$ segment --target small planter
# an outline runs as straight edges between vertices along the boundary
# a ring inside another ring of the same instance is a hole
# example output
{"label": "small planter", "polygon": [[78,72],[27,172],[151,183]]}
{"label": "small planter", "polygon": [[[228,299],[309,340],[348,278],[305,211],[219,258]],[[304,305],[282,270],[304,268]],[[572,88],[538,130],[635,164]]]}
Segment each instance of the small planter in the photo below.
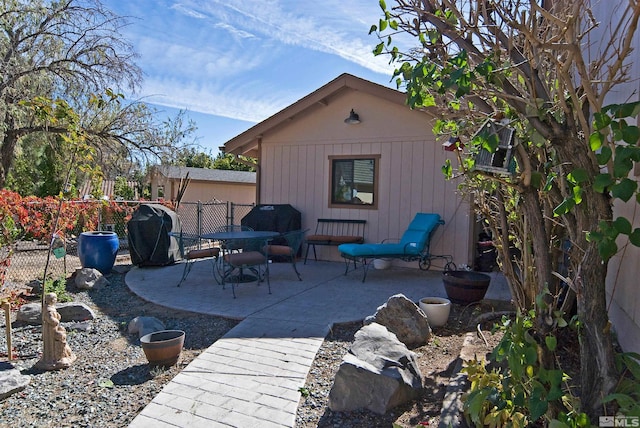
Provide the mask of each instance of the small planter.
{"label": "small planter", "polygon": [[391,261],[388,259],[374,259],[373,261],[373,265],[375,269],[379,270],[383,270],[388,269],[391,265]]}
{"label": "small planter", "polygon": [[453,303],[465,305],[479,301],[483,299],[489,286],[491,279],[489,275],[471,271],[448,271],[443,273],[443,283],[448,297]]}
{"label": "small planter", "polygon": [[78,256],[83,268],[95,268],[104,275],[110,273],[114,265],[119,247],[119,238],[115,232],[105,231],[92,231],[81,233],[78,244]]}
{"label": "small planter", "polygon": [[450,312],[451,305],[451,301],[445,298],[435,297],[426,297],[419,300],[419,308],[427,315],[428,322],[431,327],[439,327],[443,326],[447,323]]}
{"label": "small planter", "polygon": [[180,330],[162,330],[145,335],[140,338],[141,346],[150,365],[155,366],[163,366],[168,367],[176,364],[182,350],[185,336],[185,332]]}

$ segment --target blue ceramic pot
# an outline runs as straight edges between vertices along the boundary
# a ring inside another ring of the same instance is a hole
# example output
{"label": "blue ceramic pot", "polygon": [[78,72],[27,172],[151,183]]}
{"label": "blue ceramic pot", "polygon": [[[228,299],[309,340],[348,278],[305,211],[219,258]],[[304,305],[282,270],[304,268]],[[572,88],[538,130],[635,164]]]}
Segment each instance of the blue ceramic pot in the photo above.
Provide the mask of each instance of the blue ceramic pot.
{"label": "blue ceramic pot", "polygon": [[103,274],[108,274],[113,267],[119,247],[119,240],[116,232],[102,231],[82,232],[79,238],[78,255],[83,268],[95,268]]}

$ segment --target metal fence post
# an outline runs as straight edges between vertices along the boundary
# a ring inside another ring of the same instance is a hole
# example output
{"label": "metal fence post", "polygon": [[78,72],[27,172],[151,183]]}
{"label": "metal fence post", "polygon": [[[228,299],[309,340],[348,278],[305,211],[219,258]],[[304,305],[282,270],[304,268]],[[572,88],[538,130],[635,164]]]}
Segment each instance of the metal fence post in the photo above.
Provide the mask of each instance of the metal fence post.
{"label": "metal fence post", "polygon": [[[197,236],[201,236],[203,232],[202,222],[203,212],[203,208],[202,203],[199,199],[197,202],[197,232],[198,230]],[[197,245],[199,250],[201,247],[201,241],[202,240],[198,239],[198,243]]]}

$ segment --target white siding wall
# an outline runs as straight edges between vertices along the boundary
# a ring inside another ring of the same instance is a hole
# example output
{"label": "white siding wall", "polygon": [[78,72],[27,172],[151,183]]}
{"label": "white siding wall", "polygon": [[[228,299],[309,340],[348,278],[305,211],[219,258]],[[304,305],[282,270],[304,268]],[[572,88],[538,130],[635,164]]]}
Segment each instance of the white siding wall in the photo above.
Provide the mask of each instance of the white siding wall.
{"label": "white siding wall", "polygon": [[[618,335],[619,343],[625,351],[640,352],[640,291],[638,287],[638,279],[640,275],[640,249],[631,245],[625,245],[627,240],[619,240],[620,252],[609,262],[607,283],[608,297],[610,301],[609,316]],[[607,43],[610,39],[611,29],[609,22],[617,23],[621,15],[621,8],[627,3],[623,1],[592,1],[594,15],[601,21],[601,25],[594,29],[590,38],[590,53],[594,59],[599,58],[602,45]],[[631,57],[628,82],[614,88],[606,103],[622,103],[640,100],[640,37],[637,32],[633,42],[634,52]],[[640,227],[640,216],[637,209],[639,205],[634,202],[623,204],[617,201],[614,207],[614,216],[621,215],[633,220],[634,228]],[[640,171],[636,169],[630,178],[636,180],[640,179]]]}
{"label": "white siding wall", "polygon": [[[299,118],[274,135],[264,136],[262,144],[262,178],[261,203],[289,203],[302,212],[303,227],[314,229],[317,218],[367,219],[366,242],[378,242],[387,238],[399,238],[417,211],[439,213],[447,223],[438,229],[432,241],[431,254],[452,254],[457,264],[470,264],[473,242],[469,207],[456,193],[457,182],[447,182],[441,172],[446,156],[451,154],[444,151],[432,134],[430,116],[362,93],[350,92],[305,117]],[[343,209],[329,208],[329,155],[361,155],[380,154],[378,201],[378,209]],[[318,257],[324,259],[341,260],[335,247],[318,247]],[[359,114],[362,122],[356,126],[342,123],[352,107]]]}

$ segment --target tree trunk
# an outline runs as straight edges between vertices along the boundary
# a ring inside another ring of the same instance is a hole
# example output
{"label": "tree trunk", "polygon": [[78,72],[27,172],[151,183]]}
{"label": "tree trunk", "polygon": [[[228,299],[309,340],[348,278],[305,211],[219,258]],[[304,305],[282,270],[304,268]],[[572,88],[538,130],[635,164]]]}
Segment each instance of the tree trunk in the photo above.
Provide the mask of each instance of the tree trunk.
{"label": "tree trunk", "polygon": [[[583,409],[593,420],[603,414],[602,399],[614,389],[617,378],[617,373],[615,368],[613,344],[607,310],[605,282],[607,274],[607,265],[599,254],[596,242],[587,242],[586,233],[596,229],[599,221],[611,221],[613,216],[612,209],[608,195],[596,192],[589,185],[583,187],[582,203],[578,205],[569,213],[563,219],[572,244],[570,254],[571,274],[576,290],[578,320],[582,323],[580,330],[581,388],[581,401]],[[584,168],[593,178],[598,173],[598,167],[590,151],[585,150],[584,143],[579,138],[565,139],[565,144],[556,144],[560,159],[572,160],[571,168]]]}
{"label": "tree trunk", "polygon": [[[18,141],[18,137],[16,133],[9,130],[4,133],[2,140],[0,143],[0,189],[4,188],[6,182],[7,176],[13,165],[16,147]],[[13,120],[6,118],[6,123],[9,128],[13,125]]]}
{"label": "tree trunk", "polygon": [[545,220],[543,216],[543,208],[540,203],[537,190],[531,187],[526,187],[522,194],[522,207],[528,223],[528,230],[525,231],[531,238],[532,251],[535,259],[535,272],[531,272],[533,277],[529,284],[531,288],[527,293],[534,303],[537,295],[543,292],[544,288],[549,286],[552,280],[552,266],[549,249],[550,242]]}
{"label": "tree trunk", "polygon": [[614,389],[617,378],[614,362],[613,341],[611,336],[608,316],[606,308],[605,289],[606,270],[601,267],[601,259],[596,248],[592,245],[582,258],[581,269],[578,278],[577,310],[579,318],[584,323],[580,331],[581,379],[581,399],[584,411],[588,413],[593,420],[603,414],[602,399]]}
{"label": "tree trunk", "polygon": [[614,361],[613,340],[611,335],[606,303],[606,293],[605,284],[607,269],[597,249],[597,244],[586,240],[585,231],[594,229],[598,220],[611,220],[612,216],[611,208],[605,196],[589,190],[583,197],[583,204],[574,209],[577,235],[572,239],[573,243],[572,255],[574,272],[574,279],[577,291],[577,315],[582,324],[580,331],[581,379],[581,399],[584,410],[593,418],[603,414],[602,399],[614,389],[617,377]]}

